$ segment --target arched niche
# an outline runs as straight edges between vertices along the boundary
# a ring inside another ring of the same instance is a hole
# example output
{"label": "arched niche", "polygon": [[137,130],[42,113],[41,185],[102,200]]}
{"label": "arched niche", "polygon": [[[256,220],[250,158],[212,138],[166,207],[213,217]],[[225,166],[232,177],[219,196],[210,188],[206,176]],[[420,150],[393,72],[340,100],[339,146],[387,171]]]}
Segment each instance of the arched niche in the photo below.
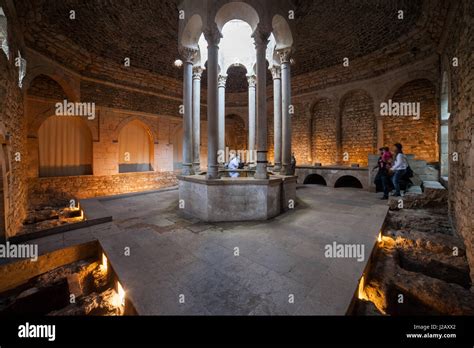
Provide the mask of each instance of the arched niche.
{"label": "arched niche", "polygon": [[139,172],[152,171],[153,169],[152,165],[154,154],[153,138],[149,129],[144,123],[137,119],[134,119],[121,128],[118,136],[119,154],[119,173]]}
{"label": "arched niche", "polygon": [[92,174],[92,136],[89,128],[82,117],[74,116],[50,116],[41,125],[38,132],[39,156],[39,177],[65,176],[88,175]]}

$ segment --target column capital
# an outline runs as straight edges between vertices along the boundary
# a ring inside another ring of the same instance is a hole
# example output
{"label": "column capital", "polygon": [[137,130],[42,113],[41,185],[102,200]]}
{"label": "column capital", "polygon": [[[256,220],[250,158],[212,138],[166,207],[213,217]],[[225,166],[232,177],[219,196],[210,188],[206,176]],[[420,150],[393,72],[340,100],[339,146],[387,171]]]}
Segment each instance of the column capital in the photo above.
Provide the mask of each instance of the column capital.
{"label": "column capital", "polygon": [[281,79],[281,70],[280,66],[272,66],[274,67],[270,68],[271,73],[274,80],[277,79]]}
{"label": "column capital", "polygon": [[218,75],[218,88],[225,88],[226,85],[227,75]]}
{"label": "column capital", "polygon": [[214,23],[204,29],[203,32],[205,38],[209,46],[218,46],[219,42],[222,37],[222,35],[217,26],[215,23]]}
{"label": "column capital", "polygon": [[195,66],[194,68],[193,66],[193,80],[199,80],[201,79],[202,71],[203,73],[203,68],[199,66]]}
{"label": "column capital", "polygon": [[254,75],[249,75],[251,76],[247,76],[247,80],[249,85],[249,89],[251,87],[255,88],[256,84],[256,76]]}
{"label": "column capital", "polygon": [[179,51],[180,54],[183,59],[184,63],[188,63],[192,64],[198,52],[198,50],[193,48],[183,46],[183,47],[180,48]]}
{"label": "column capital", "polygon": [[256,48],[257,48],[261,47],[266,48],[269,42],[269,38],[272,30],[265,27],[259,24],[252,35],[254,39]]}
{"label": "column capital", "polygon": [[277,54],[278,54],[280,58],[281,64],[290,63],[290,60],[292,51],[291,47],[287,48],[277,50]]}

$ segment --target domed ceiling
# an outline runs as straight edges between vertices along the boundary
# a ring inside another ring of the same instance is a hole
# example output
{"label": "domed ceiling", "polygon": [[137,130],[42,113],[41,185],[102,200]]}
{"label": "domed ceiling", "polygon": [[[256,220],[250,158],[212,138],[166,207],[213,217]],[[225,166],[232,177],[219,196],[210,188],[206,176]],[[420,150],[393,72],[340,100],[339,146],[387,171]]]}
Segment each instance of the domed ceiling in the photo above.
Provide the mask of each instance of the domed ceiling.
{"label": "domed ceiling", "polygon": [[[23,0],[16,2],[16,10],[22,26],[26,45],[84,76],[129,84],[133,84],[133,74],[120,73],[124,59],[130,58],[131,70],[136,69],[171,78],[181,79],[181,71],[172,64],[179,56],[177,48],[178,18],[178,0],[91,0]],[[420,0],[359,0],[355,1],[337,0],[291,0],[295,11],[294,33],[295,45],[293,76],[341,64],[343,57],[360,57],[392,43],[416,28],[421,17],[433,15],[424,13],[424,2]],[[246,79],[239,75],[239,81],[229,82],[229,91],[246,91]],[[428,28],[429,35],[436,41],[437,29]],[[404,10],[404,20],[399,20],[397,16],[399,10]],[[433,1],[429,8],[437,8],[439,1]],[[75,11],[75,19],[70,19],[70,11]]]}

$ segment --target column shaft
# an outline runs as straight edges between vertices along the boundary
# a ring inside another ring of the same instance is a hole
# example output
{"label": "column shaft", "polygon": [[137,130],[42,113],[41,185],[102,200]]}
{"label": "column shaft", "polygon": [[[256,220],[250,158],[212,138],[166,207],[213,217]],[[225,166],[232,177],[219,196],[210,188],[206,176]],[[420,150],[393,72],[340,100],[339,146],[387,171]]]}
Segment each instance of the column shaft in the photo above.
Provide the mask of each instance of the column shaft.
{"label": "column shaft", "polygon": [[281,168],[282,134],[282,106],[281,73],[281,68],[276,66],[272,68],[273,83],[274,93],[274,171],[280,172]]}
{"label": "column shaft", "polygon": [[255,138],[256,132],[255,128],[256,120],[256,77],[257,76],[253,75],[248,77],[248,81],[249,85],[248,90],[248,109],[249,115],[248,128],[249,126],[248,133],[248,147],[250,158],[250,162],[253,163],[256,161],[255,154]]}
{"label": "column shaft", "polygon": [[281,173],[285,175],[292,175],[291,166],[291,116],[290,112],[291,98],[291,89],[290,58],[289,60],[290,53],[290,49],[279,52],[281,60],[281,73],[282,95],[282,168]]}
{"label": "column shaft", "polygon": [[194,175],[192,164],[193,157],[192,156],[193,147],[192,143],[193,139],[192,119],[193,115],[192,108],[192,73],[193,59],[197,51],[191,49],[185,48],[182,52],[184,60],[183,89],[183,104],[184,108],[183,123],[183,154],[182,175]]}
{"label": "column shaft", "polygon": [[202,68],[197,67],[193,69],[193,168],[195,173],[200,172],[200,98],[201,80]]}
{"label": "column shaft", "polygon": [[222,75],[218,75],[218,101],[219,105],[218,110],[218,145],[219,151],[225,151],[225,94],[226,76]]}
{"label": "column shaft", "polygon": [[208,44],[207,81],[207,101],[208,141],[208,162],[207,179],[218,179],[218,165],[217,161],[218,153],[218,90],[217,86],[218,72],[218,45],[221,35],[216,26],[214,26],[205,30],[204,34]]}
{"label": "column shaft", "polygon": [[256,122],[257,126],[257,165],[255,178],[260,179],[268,179],[267,166],[267,119],[266,110],[267,112],[266,103],[266,49],[267,47],[269,34],[258,28],[254,35],[255,39],[257,62],[257,118]]}

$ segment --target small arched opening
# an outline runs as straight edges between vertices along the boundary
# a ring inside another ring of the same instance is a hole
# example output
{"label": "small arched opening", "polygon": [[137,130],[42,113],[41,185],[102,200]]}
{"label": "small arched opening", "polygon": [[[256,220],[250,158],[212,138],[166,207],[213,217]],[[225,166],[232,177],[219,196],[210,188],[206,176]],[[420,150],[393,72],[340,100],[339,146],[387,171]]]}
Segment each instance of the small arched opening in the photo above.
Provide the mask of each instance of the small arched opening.
{"label": "small arched opening", "polygon": [[78,116],[51,116],[43,122],[38,132],[39,148],[39,177],[64,176],[87,175],[92,174],[92,136],[90,130],[82,117]]}
{"label": "small arched opening", "polygon": [[118,140],[119,144],[119,173],[138,172],[152,171],[153,143],[149,129],[139,120],[133,120],[124,126],[120,131]]}
{"label": "small arched opening", "polygon": [[348,187],[354,188],[358,188],[362,189],[363,187],[360,181],[360,180],[353,176],[349,175],[345,175],[338,178],[334,186],[335,188]]}
{"label": "small arched opening", "polygon": [[320,185],[327,186],[326,179],[325,181],[324,177],[318,174],[310,174],[305,178],[304,182],[305,186],[306,184],[315,185]]}

